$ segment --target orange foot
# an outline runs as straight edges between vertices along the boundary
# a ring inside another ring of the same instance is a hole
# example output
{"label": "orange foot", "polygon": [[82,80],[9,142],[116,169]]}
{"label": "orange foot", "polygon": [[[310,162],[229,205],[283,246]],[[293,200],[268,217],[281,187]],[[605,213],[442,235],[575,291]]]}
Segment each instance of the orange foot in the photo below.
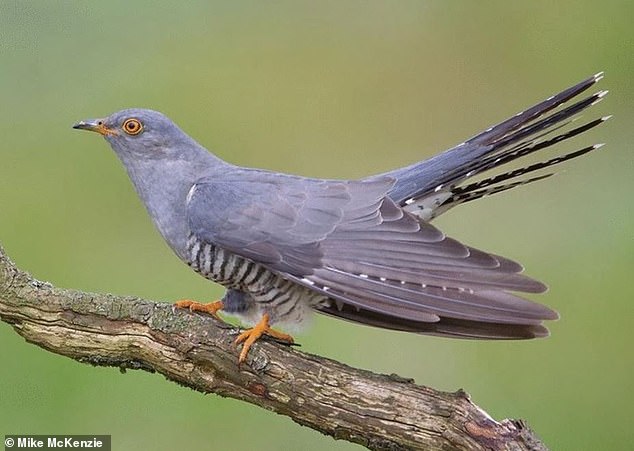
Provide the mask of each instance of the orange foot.
{"label": "orange foot", "polygon": [[189,300],[181,300],[174,303],[176,308],[189,308],[190,311],[198,311],[205,312],[211,315],[217,319],[220,319],[217,312],[223,308],[223,304],[222,301],[216,301],[208,303],[200,303],[195,301]]}
{"label": "orange foot", "polygon": [[239,335],[235,341],[236,344],[244,342],[239,358],[239,364],[243,363],[246,359],[248,353],[251,346],[264,334],[268,335],[282,341],[284,341],[290,344],[294,343],[293,337],[270,328],[269,321],[269,316],[266,312],[260,321],[252,328],[245,331]]}

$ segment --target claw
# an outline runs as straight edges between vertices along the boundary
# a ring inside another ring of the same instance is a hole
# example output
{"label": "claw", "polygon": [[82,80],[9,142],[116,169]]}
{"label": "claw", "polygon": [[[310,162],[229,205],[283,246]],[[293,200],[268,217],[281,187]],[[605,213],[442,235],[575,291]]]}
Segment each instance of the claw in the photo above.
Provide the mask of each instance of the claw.
{"label": "claw", "polygon": [[269,322],[269,316],[266,312],[262,317],[262,318],[254,327],[243,332],[236,338],[235,343],[237,344],[244,343],[239,358],[239,365],[245,361],[251,346],[264,334],[268,335],[282,341],[288,342],[290,344],[294,343],[293,337],[287,334],[278,331],[271,328]]}
{"label": "claw", "polygon": [[191,312],[198,311],[207,313],[218,319],[220,319],[217,312],[223,308],[223,304],[222,301],[216,301],[208,303],[202,303],[190,300],[180,300],[174,303],[175,308],[188,308]]}

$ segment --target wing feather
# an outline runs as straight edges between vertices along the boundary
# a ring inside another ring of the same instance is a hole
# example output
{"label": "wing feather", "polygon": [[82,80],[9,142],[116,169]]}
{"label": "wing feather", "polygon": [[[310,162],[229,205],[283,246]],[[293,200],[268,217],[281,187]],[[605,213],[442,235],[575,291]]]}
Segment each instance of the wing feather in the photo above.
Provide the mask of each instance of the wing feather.
{"label": "wing feather", "polygon": [[[523,267],[513,261],[472,248],[446,236],[432,225],[420,221],[393,202],[387,195],[395,182],[389,178],[366,181],[333,181],[306,179],[259,171],[241,169],[241,175],[217,176],[198,181],[190,197],[188,212],[191,230],[198,238],[264,265],[271,271],[334,300],[341,308],[324,308],[326,313],[353,318],[352,311],[366,312],[358,315],[359,322],[393,322],[394,328],[414,324],[442,323],[448,319],[467,322],[517,325],[524,335],[532,327],[538,328],[542,320],[556,318],[557,314],[548,308],[522,298],[510,292],[543,292],[546,286],[520,273]],[[457,335],[458,326],[450,328]]]}

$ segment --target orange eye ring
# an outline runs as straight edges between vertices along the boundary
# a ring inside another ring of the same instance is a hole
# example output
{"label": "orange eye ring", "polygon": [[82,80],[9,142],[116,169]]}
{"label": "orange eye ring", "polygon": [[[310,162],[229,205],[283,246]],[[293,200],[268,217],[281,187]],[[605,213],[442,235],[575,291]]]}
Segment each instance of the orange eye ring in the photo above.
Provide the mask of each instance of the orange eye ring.
{"label": "orange eye ring", "polygon": [[123,130],[129,135],[137,135],[143,131],[143,126],[139,120],[132,118],[125,120],[123,124],[122,125]]}

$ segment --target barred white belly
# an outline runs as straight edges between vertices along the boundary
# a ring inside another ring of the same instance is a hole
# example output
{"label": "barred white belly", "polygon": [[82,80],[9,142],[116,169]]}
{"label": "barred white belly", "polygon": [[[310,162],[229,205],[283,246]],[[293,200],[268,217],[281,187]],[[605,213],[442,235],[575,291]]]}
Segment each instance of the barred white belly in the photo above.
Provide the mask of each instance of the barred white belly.
{"label": "barred white belly", "polygon": [[229,289],[238,290],[249,294],[245,298],[250,305],[246,306],[242,311],[225,311],[240,317],[248,323],[256,323],[261,317],[263,313],[268,313],[272,324],[280,323],[288,328],[295,328],[305,322],[313,308],[328,303],[329,299],[268,270],[264,266],[208,243],[201,243],[195,236],[190,236],[187,243],[188,266],[206,278],[222,285]]}

